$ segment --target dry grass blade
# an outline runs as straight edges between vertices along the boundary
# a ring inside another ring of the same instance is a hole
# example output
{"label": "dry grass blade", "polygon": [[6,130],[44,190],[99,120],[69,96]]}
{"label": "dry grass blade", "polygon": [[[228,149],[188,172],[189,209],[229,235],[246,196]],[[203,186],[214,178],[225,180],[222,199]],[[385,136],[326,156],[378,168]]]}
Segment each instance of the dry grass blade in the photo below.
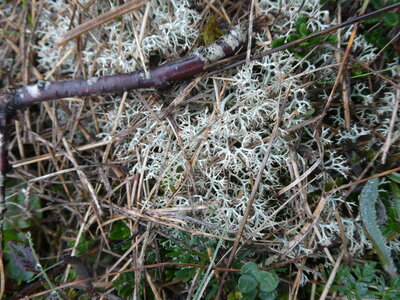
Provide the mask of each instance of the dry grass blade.
{"label": "dry grass blade", "polygon": [[[22,161],[18,161],[13,164],[13,168],[17,168],[23,166],[40,162],[51,159],[52,155],[49,154],[45,154],[30,159],[26,159]],[[72,151],[75,152],[79,152],[97,148],[103,146],[114,143],[119,140],[117,139],[119,138],[115,138],[110,140],[97,142],[77,147]],[[60,157],[64,155],[62,152],[57,152],[53,154],[53,155],[56,158]]]}
{"label": "dry grass blade", "polygon": [[334,280],[338,270],[340,266],[344,255],[344,251],[341,251],[340,255],[339,256],[336,261],[336,262],[327,282],[321,295],[319,299],[321,300],[325,300],[327,297],[331,286]]}
{"label": "dry grass blade", "polygon": [[314,211],[311,217],[310,216],[311,221],[307,221],[307,223],[302,228],[300,233],[295,236],[292,241],[289,242],[288,245],[281,250],[283,256],[286,256],[288,252],[289,252],[297,245],[302,241],[312,228],[316,225],[323,210],[327,201],[326,197],[322,197],[319,202],[317,207]]}
{"label": "dry grass blade", "polygon": [[159,288],[156,285],[153,280],[151,275],[150,274],[147,270],[145,270],[145,274],[147,282],[148,282],[153,293],[155,298],[158,300],[162,300],[163,299],[158,291]]}
{"label": "dry grass blade", "polygon": [[366,178],[360,179],[354,182],[348,183],[350,184],[345,184],[337,188],[336,188],[329,192],[329,194],[333,194],[338,191],[347,189],[347,188],[359,185],[360,184],[372,179],[382,177],[389,174],[400,171],[400,167],[398,167],[396,168],[382,172]]}
{"label": "dry grass blade", "polygon": [[383,145],[382,152],[382,164],[385,164],[387,158],[388,152],[393,140],[392,136],[395,125],[397,118],[400,100],[400,89],[397,89],[396,94],[395,104],[394,105],[391,119],[390,124],[389,130],[386,137],[385,144]]}
{"label": "dry grass blade", "polygon": [[146,2],[146,0],[134,0],[126,3],[113,9],[86,22],[70,30],[60,37],[58,44],[60,46],[85,33],[117,17],[138,9],[142,7]]}
{"label": "dry grass blade", "polygon": [[5,276],[3,260],[3,250],[0,250],[0,298],[2,298],[4,294],[5,290]]}

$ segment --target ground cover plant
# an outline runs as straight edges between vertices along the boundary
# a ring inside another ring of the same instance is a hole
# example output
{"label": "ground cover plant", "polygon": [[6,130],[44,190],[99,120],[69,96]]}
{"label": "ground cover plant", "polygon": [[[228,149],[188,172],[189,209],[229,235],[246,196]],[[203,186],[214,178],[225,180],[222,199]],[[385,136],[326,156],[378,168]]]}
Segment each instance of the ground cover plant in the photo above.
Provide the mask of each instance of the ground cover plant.
{"label": "ground cover plant", "polygon": [[[190,1],[186,0],[118,1],[1,1],[0,77],[1,81],[1,183],[7,170],[6,199],[7,211],[3,213],[3,235],[0,295],[14,299],[29,297],[139,299],[254,299],[333,297],[394,299],[399,296],[398,260],[400,227],[399,122],[399,1]],[[360,17],[346,27],[330,27]],[[118,75],[138,71],[124,81]],[[367,18],[361,16],[380,11]],[[26,103],[42,103],[27,107]]]}

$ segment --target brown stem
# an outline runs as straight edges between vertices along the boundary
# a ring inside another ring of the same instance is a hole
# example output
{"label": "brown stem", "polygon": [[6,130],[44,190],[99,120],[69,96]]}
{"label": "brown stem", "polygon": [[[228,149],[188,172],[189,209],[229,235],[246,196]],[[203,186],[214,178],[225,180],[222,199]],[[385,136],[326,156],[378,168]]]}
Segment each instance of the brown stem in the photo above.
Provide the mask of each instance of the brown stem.
{"label": "brown stem", "polygon": [[3,245],[4,241],[3,238],[3,226],[6,210],[6,194],[5,187],[6,175],[8,168],[8,160],[7,156],[8,152],[6,130],[6,117],[0,117],[0,260],[1,258],[3,248],[4,249]]}
{"label": "brown stem", "polygon": [[104,93],[119,92],[135,89],[161,86],[170,82],[190,78],[199,73],[203,72],[205,66],[220,60],[226,57],[231,56],[241,49],[246,39],[246,26],[237,25],[230,30],[227,34],[223,36],[210,46],[198,48],[193,54],[173,62],[162,65],[150,71],[149,77],[142,71],[125,74],[119,74],[105,77],[91,78],[87,80],[79,79],[61,82],[54,82],[40,81],[33,85],[22,87],[9,93],[8,107],[5,108],[8,114],[12,114],[17,109],[23,109],[30,105],[38,102],[52,100],[67,97],[79,97]]}

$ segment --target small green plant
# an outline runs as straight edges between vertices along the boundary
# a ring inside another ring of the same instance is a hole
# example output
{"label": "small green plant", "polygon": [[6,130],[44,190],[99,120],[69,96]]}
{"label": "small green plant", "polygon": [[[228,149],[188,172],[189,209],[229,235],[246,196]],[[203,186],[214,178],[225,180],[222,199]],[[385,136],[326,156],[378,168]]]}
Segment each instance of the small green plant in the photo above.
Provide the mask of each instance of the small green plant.
{"label": "small green plant", "polygon": [[336,282],[331,289],[338,291],[341,296],[345,296],[349,299],[399,299],[400,295],[400,277],[391,278],[389,281],[385,281],[385,278],[379,274],[376,268],[377,262],[365,263],[361,268],[358,264],[351,268],[346,266],[340,267],[336,276]]}
{"label": "small green plant", "polygon": [[[164,248],[166,251],[165,257],[171,258],[174,262],[199,264],[206,265],[214,264],[218,251],[221,245],[222,239],[217,243],[216,239],[212,239],[202,236],[194,236],[184,232],[180,232],[177,238],[171,238],[169,241],[170,244]],[[165,275],[165,280],[170,281],[182,281],[182,283],[187,283],[194,279],[197,273],[198,287],[202,287],[204,283],[199,279],[206,277],[210,270],[200,269],[188,266],[176,266],[178,267],[167,268]],[[207,300],[214,298],[218,290],[219,284],[214,275],[207,284],[207,288],[202,296]],[[197,299],[198,292],[196,293],[193,299]],[[213,257],[209,257],[209,253],[213,253]]]}
{"label": "small green plant", "polygon": [[[278,47],[286,43],[292,42],[301,38],[303,38],[313,33],[307,27],[308,18],[305,16],[299,16],[296,23],[296,29],[295,33],[292,33],[287,36],[279,38],[272,42],[271,47],[274,48]],[[309,47],[314,45],[323,40],[327,40],[325,41],[332,44],[337,44],[337,38],[334,36],[329,36],[325,35],[321,35],[299,44],[297,46],[288,48],[290,52],[294,53],[295,56],[299,58],[303,58],[308,52]]]}
{"label": "small green plant", "polygon": [[[75,255],[78,257],[86,255],[89,251],[90,249],[93,245],[95,241],[96,240],[93,240],[87,239],[85,234],[83,234],[80,238],[79,242],[77,246]],[[73,239],[72,241],[68,241],[68,245],[69,247],[73,247],[75,245],[75,241]]]}
{"label": "small green plant", "polygon": [[130,228],[122,221],[120,220],[113,223],[111,232],[108,235],[109,239],[114,242],[112,244],[115,251],[124,251],[128,249],[131,245],[130,238],[132,235]]}
{"label": "small green plant", "polygon": [[228,297],[229,300],[242,299],[246,300],[255,299],[276,299],[276,289],[279,283],[279,278],[274,271],[261,271],[256,263],[252,262],[248,262],[242,266],[240,274],[241,274],[236,287],[238,291],[231,292]]}
{"label": "small green plant", "polygon": [[[185,232],[181,232],[179,241],[175,239],[173,245],[165,248],[167,252],[165,256],[173,259],[174,262],[187,263],[195,263],[200,264],[207,265],[209,261],[209,256],[208,256],[206,248],[214,245],[215,241],[206,238],[201,236],[191,236]],[[183,279],[183,282],[187,282],[191,280],[195,275],[197,269],[192,267],[180,267],[169,273],[169,279],[174,280],[179,280]],[[200,270],[201,274],[204,273],[204,270]]]}
{"label": "small green plant", "polygon": [[[370,29],[368,28],[364,35],[366,40],[373,45],[379,49],[386,47],[385,51],[385,55],[390,59],[395,58],[394,50],[390,42],[391,38],[387,34],[392,28],[400,24],[400,17],[397,12],[391,11],[370,18],[364,21],[364,24],[373,25]],[[390,0],[385,3],[381,0],[372,0],[370,5],[372,6],[374,10],[380,9],[386,5],[394,4],[399,2],[399,0]]]}
{"label": "small green plant", "polygon": [[[4,255],[6,263],[5,266],[5,271],[7,278],[13,279],[18,285],[25,281],[30,280],[34,274],[16,265],[15,261],[12,257],[9,246],[9,242],[20,242],[24,244],[28,243],[25,232],[27,230],[35,231],[37,222],[43,217],[43,213],[34,211],[41,209],[40,199],[35,195],[30,195],[29,200],[23,192],[19,192],[14,195],[7,194],[10,197],[7,201],[7,211],[5,215],[4,230],[4,242],[6,246],[5,248]],[[10,179],[6,185],[9,192],[13,187],[17,187],[21,190],[27,188],[25,184],[21,185],[19,180]]]}
{"label": "small green plant", "polygon": [[125,298],[126,298],[132,295],[134,291],[134,283],[135,281],[133,272],[130,272],[126,273],[122,273],[117,279],[113,281],[113,286],[117,291],[119,296]]}
{"label": "small green plant", "polygon": [[108,236],[112,240],[123,240],[128,238],[131,234],[131,232],[128,226],[125,225],[124,222],[120,221],[117,221],[113,223],[112,229]]}

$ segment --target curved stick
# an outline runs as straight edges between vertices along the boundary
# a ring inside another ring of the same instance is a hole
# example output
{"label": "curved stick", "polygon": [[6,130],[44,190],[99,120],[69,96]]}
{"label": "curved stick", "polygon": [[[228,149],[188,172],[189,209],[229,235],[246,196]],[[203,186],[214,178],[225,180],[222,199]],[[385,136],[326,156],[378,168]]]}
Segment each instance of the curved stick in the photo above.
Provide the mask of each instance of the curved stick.
{"label": "curved stick", "polygon": [[82,79],[78,79],[60,82],[40,81],[33,85],[25,86],[15,90],[9,93],[9,114],[13,110],[18,109],[22,109],[34,103],[68,97],[80,97],[104,93],[121,92],[128,90],[161,86],[170,82],[190,78],[204,71],[205,66],[218,61],[226,57],[231,56],[242,48],[247,38],[246,31],[246,26],[241,25],[237,25],[230,30],[227,34],[223,36],[210,46],[198,48],[193,54],[173,62],[167,63],[151,70],[147,78],[145,72],[141,71],[125,74],[120,74],[109,76],[91,78],[87,80]]}

